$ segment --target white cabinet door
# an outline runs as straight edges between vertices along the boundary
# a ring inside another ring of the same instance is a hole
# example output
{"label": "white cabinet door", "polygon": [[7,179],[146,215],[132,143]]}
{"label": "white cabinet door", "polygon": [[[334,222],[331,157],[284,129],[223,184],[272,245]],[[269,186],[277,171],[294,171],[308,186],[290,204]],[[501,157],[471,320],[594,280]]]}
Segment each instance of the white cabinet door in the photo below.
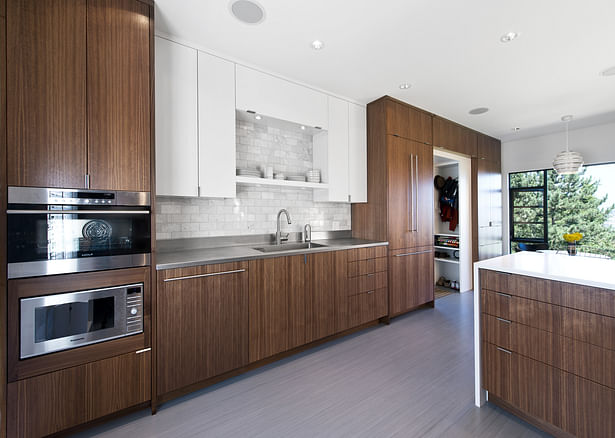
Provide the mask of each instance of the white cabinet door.
{"label": "white cabinet door", "polygon": [[328,129],[327,112],[327,95],[304,86],[298,85],[286,80],[239,65],[236,65],[236,108],[245,111],[251,111],[281,120],[285,120],[304,125]]}
{"label": "white cabinet door", "polygon": [[201,197],[219,197],[232,198],[236,196],[235,176],[236,158],[235,109],[235,64],[222,59],[199,51],[198,56],[198,64],[199,152],[199,184]]}
{"label": "white cabinet door", "polygon": [[329,184],[328,190],[314,190],[314,200],[318,201],[341,202],[348,202],[349,190],[349,109],[347,101],[328,96],[329,130],[314,136],[313,152],[314,156],[314,167],[321,169],[322,182]]}
{"label": "white cabinet door", "polygon": [[366,107],[349,103],[349,156],[348,160],[349,168],[349,189],[350,201],[353,203],[362,203],[367,202],[367,143],[366,120]]}
{"label": "white cabinet door", "polygon": [[198,191],[197,126],[197,51],[162,38],[155,37],[155,63],[156,85],[155,91],[156,105],[155,121],[156,135],[156,194],[170,196],[197,196]]}

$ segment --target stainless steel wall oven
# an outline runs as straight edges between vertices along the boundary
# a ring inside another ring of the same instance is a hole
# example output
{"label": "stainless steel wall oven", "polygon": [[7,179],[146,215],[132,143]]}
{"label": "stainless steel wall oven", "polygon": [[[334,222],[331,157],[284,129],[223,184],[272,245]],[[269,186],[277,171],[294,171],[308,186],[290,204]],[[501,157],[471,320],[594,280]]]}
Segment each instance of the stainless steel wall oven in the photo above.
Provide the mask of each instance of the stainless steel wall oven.
{"label": "stainless steel wall oven", "polygon": [[8,187],[8,279],[141,266],[148,266],[150,262],[151,242],[150,197],[149,192],[117,192],[19,187]]}

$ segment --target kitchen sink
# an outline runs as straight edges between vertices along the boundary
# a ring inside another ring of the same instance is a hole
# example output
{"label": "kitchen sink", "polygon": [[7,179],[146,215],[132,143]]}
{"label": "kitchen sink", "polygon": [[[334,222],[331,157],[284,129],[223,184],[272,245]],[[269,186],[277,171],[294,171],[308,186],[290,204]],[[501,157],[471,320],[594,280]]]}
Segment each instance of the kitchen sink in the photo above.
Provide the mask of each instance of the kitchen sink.
{"label": "kitchen sink", "polygon": [[258,251],[265,253],[275,252],[296,250],[309,249],[317,248],[327,246],[325,245],[308,242],[302,243],[285,243],[278,245],[269,245],[261,247],[253,248]]}

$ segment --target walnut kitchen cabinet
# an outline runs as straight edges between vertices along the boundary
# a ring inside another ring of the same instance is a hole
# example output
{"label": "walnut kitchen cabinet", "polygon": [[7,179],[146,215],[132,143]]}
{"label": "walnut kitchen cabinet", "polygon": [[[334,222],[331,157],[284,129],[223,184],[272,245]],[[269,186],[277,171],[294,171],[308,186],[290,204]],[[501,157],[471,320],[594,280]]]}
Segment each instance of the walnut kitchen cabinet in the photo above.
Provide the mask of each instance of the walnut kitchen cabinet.
{"label": "walnut kitchen cabinet", "polygon": [[165,270],[158,273],[157,303],[157,391],[158,397],[246,365],[249,357],[248,332],[248,262],[237,262],[215,265]]}
{"label": "walnut kitchen cabinet", "polygon": [[434,146],[444,148],[448,150],[472,157],[477,157],[477,133],[470,129],[440,117],[434,115],[433,122],[433,142]]}
{"label": "walnut kitchen cabinet", "polygon": [[433,276],[434,262],[433,250],[431,246],[389,251],[389,316],[395,316],[434,300],[434,280]]}
{"label": "walnut kitchen cabinet", "polygon": [[[432,115],[387,96],[368,104],[368,203],[352,205],[352,227],[353,237],[389,242],[389,316],[398,315],[420,305],[433,301],[433,263],[401,263],[400,258],[391,257],[393,251],[398,250],[403,253],[411,253],[428,249],[433,245],[433,176]],[[419,275],[430,280],[412,284],[407,278],[418,278],[417,269],[426,270]]]}
{"label": "walnut kitchen cabinet", "polygon": [[502,254],[502,186],[501,163],[501,145],[499,140],[482,134],[478,134],[478,156],[472,159],[472,177],[473,197],[472,201],[473,215],[473,261],[495,257]]}
{"label": "walnut kitchen cabinet", "polygon": [[16,0],[7,3],[7,136],[8,184],[18,186],[56,187],[143,191],[150,190],[151,82],[151,32],[153,24],[153,4],[136,0]]}
{"label": "walnut kitchen cabinet", "polygon": [[56,433],[105,416],[124,409],[149,402],[151,394],[151,351],[147,349],[109,358],[9,383],[7,397],[9,406],[15,411],[8,417],[7,428],[7,435],[11,437],[38,437]]}
{"label": "walnut kitchen cabinet", "polygon": [[250,317],[249,326],[249,361],[253,362],[291,349],[306,343],[306,325],[305,310],[306,290],[305,283],[306,261],[304,255],[292,256],[253,260],[249,262],[249,313]]}

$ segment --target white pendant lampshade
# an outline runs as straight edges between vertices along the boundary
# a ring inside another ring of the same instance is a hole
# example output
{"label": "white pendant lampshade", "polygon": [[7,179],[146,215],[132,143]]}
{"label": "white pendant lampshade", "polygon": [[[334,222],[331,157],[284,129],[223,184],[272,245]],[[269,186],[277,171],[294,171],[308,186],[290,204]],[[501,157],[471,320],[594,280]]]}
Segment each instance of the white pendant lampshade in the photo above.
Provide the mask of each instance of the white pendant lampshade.
{"label": "white pendant lampshade", "polygon": [[579,172],[583,164],[583,158],[579,152],[569,151],[568,132],[568,125],[573,116],[568,115],[561,118],[566,124],[566,150],[557,154],[553,162],[553,167],[556,172],[561,175],[575,174]]}

